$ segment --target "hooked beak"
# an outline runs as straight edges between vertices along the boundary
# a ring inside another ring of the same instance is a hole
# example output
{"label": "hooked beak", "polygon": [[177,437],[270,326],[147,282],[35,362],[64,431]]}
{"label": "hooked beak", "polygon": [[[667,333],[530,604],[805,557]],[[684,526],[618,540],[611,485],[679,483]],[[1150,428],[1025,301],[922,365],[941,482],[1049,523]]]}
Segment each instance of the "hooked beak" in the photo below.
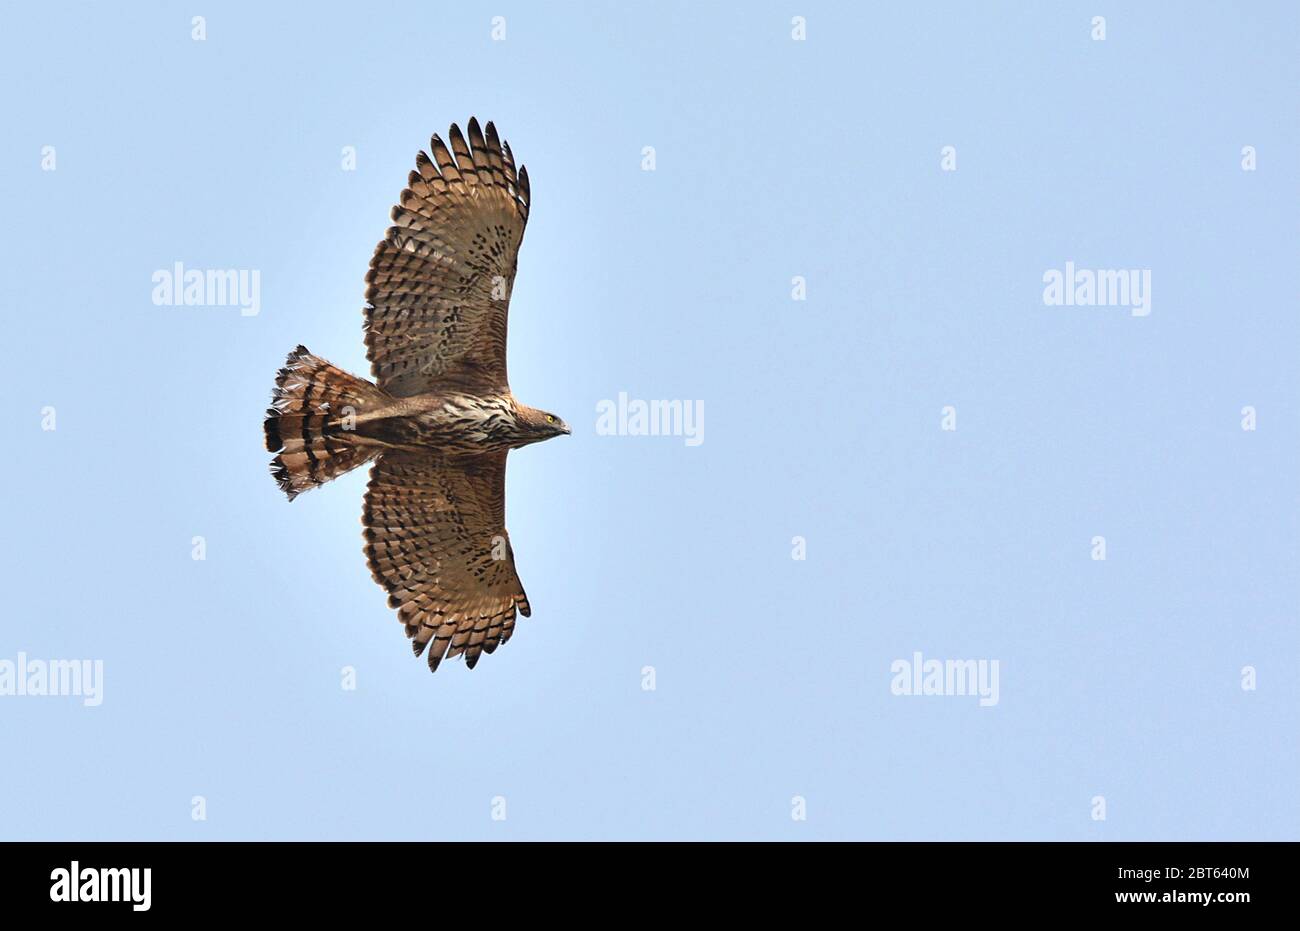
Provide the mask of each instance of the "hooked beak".
{"label": "hooked beak", "polygon": [[571,430],[567,424],[561,426],[561,431],[563,435],[571,435]]}

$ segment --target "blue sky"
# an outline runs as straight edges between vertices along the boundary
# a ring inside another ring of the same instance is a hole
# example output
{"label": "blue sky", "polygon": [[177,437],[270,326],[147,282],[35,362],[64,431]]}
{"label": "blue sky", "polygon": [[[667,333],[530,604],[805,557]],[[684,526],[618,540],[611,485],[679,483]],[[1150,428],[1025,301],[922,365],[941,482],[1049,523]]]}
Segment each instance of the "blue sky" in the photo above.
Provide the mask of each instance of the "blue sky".
{"label": "blue sky", "polygon": [[[1300,688],[1296,250],[1298,15],[1294,5],[900,4],[609,4],[28,5],[10,10],[0,44],[5,143],[0,152],[10,438],[0,465],[9,493],[0,658],[102,660],[102,703],[71,696],[0,696],[0,837],[24,839],[425,839],[650,838],[849,839],[1295,839],[1300,836]],[[418,148],[470,114],[493,120],[532,175],[533,206],[512,301],[509,372],[520,400],[562,414],[575,434],[510,456],[506,521],[534,613],[496,655],[427,674],[365,566],[358,529],[364,470],[287,504],[267,473],[260,423],[276,369],[297,343],[363,375],[362,276]],[[174,266],[258,271],[261,308],[156,306],[150,276]],[[620,396],[703,402],[704,439],[597,435],[597,405]],[[1150,271],[1152,310],[1044,304],[1044,273],[1076,268]],[[891,663],[923,658],[998,662],[999,698],[893,695]]]}

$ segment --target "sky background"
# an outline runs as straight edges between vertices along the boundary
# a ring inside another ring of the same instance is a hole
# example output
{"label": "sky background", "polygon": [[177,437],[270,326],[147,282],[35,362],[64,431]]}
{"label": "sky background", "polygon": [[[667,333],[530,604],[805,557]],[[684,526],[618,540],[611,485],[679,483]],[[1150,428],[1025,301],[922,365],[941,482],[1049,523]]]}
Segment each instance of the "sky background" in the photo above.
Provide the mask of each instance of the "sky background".
{"label": "sky background", "polygon": [[[1296,284],[1300,11],[1292,4],[822,4],[797,3],[32,4],[8,7],[0,42],[3,357],[10,424],[0,474],[6,490],[0,658],[102,659],[103,705],[71,697],[0,697],[0,837],[7,839],[1300,839],[1300,469],[1300,337]],[[288,504],[268,474],[260,424],[276,371],[296,343],[363,375],[362,276],[418,149],[470,115],[493,120],[531,174],[534,201],[512,301],[509,366],[515,394],[568,420],[575,434],[510,456],[506,521],[534,615],[472,672],[457,660],[430,677],[364,564],[359,523],[365,469]],[[891,695],[891,664],[913,655],[999,661],[1001,701]],[[1044,271],[1078,267],[1152,270],[1151,312],[1043,305]],[[596,435],[596,404],[619,394],[704,402],[704,439]],[[262,308],[155,306],[151,275],[173,266],[259,270]],[[792,16],[806,16],[807,40],[791,40]],[[56,147],[56,171],[41,170],[42,146]],[[1092,16],[1106,15],[1106,40],[1092,40]],[[957,171],[940,170],[946,145],[957,148]]]}

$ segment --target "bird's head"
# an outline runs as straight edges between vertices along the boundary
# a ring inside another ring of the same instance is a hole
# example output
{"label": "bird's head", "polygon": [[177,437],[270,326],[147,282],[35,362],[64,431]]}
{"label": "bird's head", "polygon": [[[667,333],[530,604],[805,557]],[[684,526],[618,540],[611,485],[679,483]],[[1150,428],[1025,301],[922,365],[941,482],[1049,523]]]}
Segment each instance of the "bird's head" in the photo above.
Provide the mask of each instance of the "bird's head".
{"label": "bird's head", "polygon": [[519,415],[519,420],[524,427],[530,442],[537,442],[557,436],[572,434],[569,426],[557,415],[534,408],[521,408]]}

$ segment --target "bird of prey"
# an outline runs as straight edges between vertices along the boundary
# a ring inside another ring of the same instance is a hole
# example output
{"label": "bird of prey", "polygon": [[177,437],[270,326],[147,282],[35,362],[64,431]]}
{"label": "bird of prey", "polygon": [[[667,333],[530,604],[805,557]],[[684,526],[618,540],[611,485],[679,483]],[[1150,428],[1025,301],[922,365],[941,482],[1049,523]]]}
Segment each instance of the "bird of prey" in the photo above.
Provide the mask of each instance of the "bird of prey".
{"label": "bird of prey", "polygon": [[559,416],[518,403],[507,384],[507,312],[531,198],[528,176],[489,121],[484,129],[471,117],[465,137],[453,123],[446,143],[434,134],[428,154],[421,151],[391,216],[393,223],[375,249],[366,278],[365,341],[375,383],[350,374],[298,346],[279,372],[264,425],[267,450],[276,453],[270,470],[289,499],[373,460],[363,508],[364,550],[374,579],[386,590],[417,656],[426,651],[431,671],[445,658],[463,655],[469,668],[512,636],[517,615],[530,616],[530,605],[519,580],[504,520],[504,480],[508,451],[571,432]]}

